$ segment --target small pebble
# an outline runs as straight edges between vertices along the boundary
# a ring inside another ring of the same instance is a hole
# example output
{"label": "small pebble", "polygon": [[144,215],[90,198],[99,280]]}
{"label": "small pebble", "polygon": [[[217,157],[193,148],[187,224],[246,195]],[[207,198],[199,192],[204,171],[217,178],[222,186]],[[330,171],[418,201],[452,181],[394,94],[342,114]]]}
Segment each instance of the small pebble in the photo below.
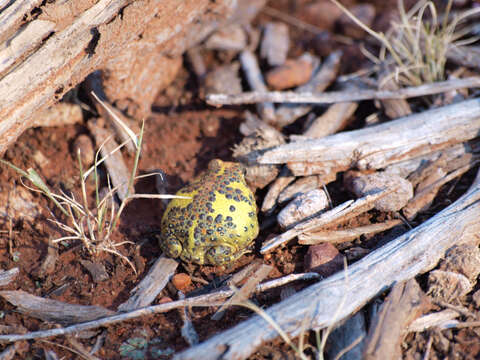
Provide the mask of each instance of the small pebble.
{"label": "small pebble", "polygon": [[179,273],[174,275],[172,279],[172,283],[175,287],[177,290],[184,291],[191,283],[191,277],[187,274],[183,273]]}
{"label": "small pebble", "polygon": [[264,29],[260,52],[261,57],[266,59],[270,66],[276,66],[284,64],[286,60],[290,44],[290,40],[288,31],[288,27],[286,24],[278,22],[272,22],[266,24]]}
{"label": "small pebble", "polygon": [[314,189],[303,194],[297,197],[293,200],[284,208],[280,211],[277,217],[277,221],[282,228],[286,228],[300,221],[308,218],[326,209],[329,204],[327,195],[323,189]]}
{"label": "small pebble", "polygon": [[77,153],[80,149],[80,156],[82,163],[86,168],[91,166],[94,162],[95,154],[93,143],[89,136],[83,134],[78,136],[75,140],[73,144],[73,156],[76,161],[77,159]]}
{"label": "small pebble", "polygon": [[224,27],[223,27],[214,33],[209,37],[205,43],[205,47],[209,49],[216,50],[226,50],[241,51],[246,47],[247,43],[247,36],[244,30],[241,25],[237,24],[234,24]]}
{"label": "small pebble", "polygon": [[445,258],[441,263],[439,267],[441,270],[457,272],[467,277],[470,281],[475,282],[480,272],[480,250],[478,246],[474,244],[462,244],[453,247],[447,251]]}
{"label": "small pebble", "polygon": [[169,303],[167,302],[172,302],[173,300],[169,297],[163,297],[157,302],[160,304]]}
{"label": "small pebble", "polygon": [[316,272],[322,276],[327,277],[337,272],[342,270],[344,267],[343,255],[330,243],[322,243],[322,244],[310,246],[305,256],[304,261],[305,272]]}
{"label": "small pebble", "polygon": [[352,171],[345,173],[344,182],[346,188],[358,197],[363,197],[367,195],[373,194],[383,190],[393,189],[394,191],[375,202],[375,208],[380,211],[388,212],[393,211],[397,211],[404,207],[413,196],[413,186],[409,181],[402,178],[400,176],[378,172],[372,174],[366,175]]}
{"label": "small pebble", "polygon": [[310,80],[313,70],[313,59],[308,53],[296,59],[288,59],[284,64],[273,69],[267,72],[265,79],[269,87],[275,90],[283,90],[305,84]]}
{"label": "small pebble", "polygon": [[242,92],[242,87],[241,80],[238,73],[239,71],[240,65],[237,61],[235,63],[218,67],[214,70],[208,73],[205,77],[205,87],[206,93],[221,93],[233,95],[234,94],[238,94]]}

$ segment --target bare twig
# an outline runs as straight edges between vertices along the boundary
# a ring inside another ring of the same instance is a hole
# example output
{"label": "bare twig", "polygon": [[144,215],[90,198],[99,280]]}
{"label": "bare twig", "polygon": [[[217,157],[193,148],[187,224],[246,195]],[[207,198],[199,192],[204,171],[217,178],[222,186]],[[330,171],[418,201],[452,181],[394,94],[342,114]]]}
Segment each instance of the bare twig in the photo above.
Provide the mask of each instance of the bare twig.
{"label": "bare twig", "polygon": [[206,96],[207,104],[216,106],[227,105],[249,104],[262,102],[285,103],[297,103],[324,104],[342,102],[348,102],[377,99],[401,99],[436,94],[463,88],[471,88],[480,87],[480,77],[471,77],[462,79],[455,79],[393,90],[363,90],[335,91],[322,93],[318,94],[314,93],[299,93],[290,91],[284,92],[277,91],[271,92],[246,92],[242,94],[231,95],[221,94],[210,94]]}

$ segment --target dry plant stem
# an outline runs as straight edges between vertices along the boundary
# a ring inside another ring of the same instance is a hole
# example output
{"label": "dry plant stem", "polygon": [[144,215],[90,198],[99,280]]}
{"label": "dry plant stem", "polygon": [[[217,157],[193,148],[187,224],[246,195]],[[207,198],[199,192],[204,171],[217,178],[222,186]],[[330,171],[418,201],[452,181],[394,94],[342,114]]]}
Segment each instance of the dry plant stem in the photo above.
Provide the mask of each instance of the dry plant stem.
{"label": "dry plant stem", "polygon": [[19,273],[19,268],[12,268],[12,269],[5,271],[1,271],[0,274],[0,286],[4,286],[7,285],[14,280]]}
{"label": "dry plant stem", "polygon": [[[93,321],[78,324],[67,327],[33,332],[25,334],[20,334],[0,335],[0,343],[42,338],[70,334],[82,331],[96,328],[136,318],[165,312],[179,308],[196,306],[200,307],[221,306],[224,300],[232,296],[235,292],[230,289],[227,290],[219,290],[213,293],[157,305],[147,307],[131,311],[126,313],[110,316]],[[262,284],[257,285],[256,292],[263,292],[284,285],[293,281],[312,280],[321,277],[316,273],[303,273],[299,274],[291,274],[284,277],[268,281]]]}
{"label": "dry plant stem", "polygon": [[302,234],[298,235],[298,243],[304,245],[312,245],[327,242],[335,244],[351,241],[363,235],[370,234],[374,234],[385,231],[403,222],[400,220],[390,220],[382,223],[374,224],[344,230],[318,231],[306,232]]}
{"label": "dry plant stem", "polygon": [[156,260],[156,261],[142,281],[131,291],[131,295],[129,299],[118,307],[118,311],[129,311],[148,306],[154,301],[157,296],[163,289],[174,274],[179,263],[173,259],[168,258],[163,255]]}
{"label": "dry plant stem", "polygon": [[396,284],[391,291],[380,311],[374,319],[369,331],[365,346],[363,358],[369,360],[378,359],[401,358],[401,350],[400,346],[407,328],[418,316],[428,308],[428,303],[427,298],[414,278],[410,280]]}
{"label": "dry plant stem", "polygon": [[267,150],[249,154],[249,160],[264,164],[272,164],[289,163],[290,168],[291,164],[306,162],[317,165],[316,171],[323,173],[334,173],[348,169],[353,165],[362,170],[383,168],[394,163],[418,157],[476,137],[480,124],[480,99],[472,99],[455,104],[433,109],[378,125],[358,130],[344,132],[319,139],[315,139],[283,145]]}
{"label": "dry plant stem", "polygon": [[459,89],[480,87],[480,77],[469,77],[471,78],[456,79],[426,84],[414,87],[410,87],[393,90],[360,90],[338,91],[326,92],[318,94],[308,92],[302,93],[293,92],[289,91],[285,92],[276,91],[272,92],[247,92],[240,94],[233,95],[221,94],[210,94],[206,96],[207,103],[214,106],[229,105],[250,104],[262,102],[285,103],[327,104],[332,103],[379,99],[402,99],[437,94]]}
{"label": "dry plant stem", "polygon": [[272,238],[264,243],[260,251],[263,254],[293,239],[299,235],[308,231],[312,231],[321,227],[334,225],[347,220],[373,208],[376,201],[391,193],[394,189],[389,189],[391,190],[381,192],[363,197],[355,201],[351,200],[344,203],[314,218],[302,222],[278,236]]}
{"label": "dry plant stem", "polygon": [[136,137],[133,131],[129,127],[136,130],[139,130],[134,128],[135,124],[128,119],[119,111],[109,104],[108,100],[103,90],[100,75],[98,71],[88,75],[85,85],[87,92],[95,105],[95,108],[101,118],[110,120],[112,127],[120,140],[124,143],[126,148],[131,154],[135,154],[136,150],[136,145],[135,141]]}
{"label": "dry plant stem", "polygon": [[[258,62],[255,56],[252,52],[248,50],[244,50],[240,55],[240,60],[242,68],[246,75],[248,83],[253,90],[260,92],[267,92],[267,88],[264,81],[259,67]],[[263,120],[270,122],[274,120],[275,116],[275,109],[272,103],[266,102],[260,102],[257,106],[257,110]]]}
{"label": "dry plant stem", "polygon": [[[342,298],[346,297],[350,300],[344,303],[335,321],[339,321],[358,310],[380,292],[401,281],[410,279],[433,268],[448,248],[456,244],[472,240],[480,230],[478,215],[480,208],[480,177],[478,177],[468,192],[454,203],[421,225],[366,256],[348,268],[348,282],[344,281],[347,274],[340,272],[305,289],[266,310],[267,314],[291,337],[299,335],[302,330],[301,322],[306,321],[307,328],[319,329],[332,325],[332,309],[336,309]],[[200,344],[173,357],[177,360],[198,359],[216,359],[221,356],[228,358],[246,358],[262,344],[279,336],[276,331],[265,325],[265,321],[259,316],[255,316],[219,334]]]}
{"label": "dry plant stem", "polygon": [[12,360],[14,357],[16,353],[16,350],[15,345],[11,345],[7,347],[0,353],[0,360]]}

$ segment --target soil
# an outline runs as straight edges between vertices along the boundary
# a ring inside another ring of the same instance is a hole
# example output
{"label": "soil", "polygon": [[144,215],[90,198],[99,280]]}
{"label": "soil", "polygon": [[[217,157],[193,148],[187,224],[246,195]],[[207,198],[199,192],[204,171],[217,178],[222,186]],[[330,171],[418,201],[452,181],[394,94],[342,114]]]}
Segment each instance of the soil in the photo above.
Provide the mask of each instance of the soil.
{"label": "soil", "polygon": [[[130,202],[124,213],[115,240],[133,242],[122,247],[121,252],[135,263],[137,273],[119,257],[104,252],[92,257],[80,243],[57,243],[59,256],[53,268],[42,274],[40,267],[48,252],[49,242],[63,235],[49,220],[52,203],[38,193],[31,193],[31,199],[40,213],[35,220],[14,218],[2,224],[0,235],[0,269],[20,268],[20,273],[16,280],[1,290],[22,290],[31,294],[74,304],[97,305],[113,310],[129,298],[129,293],[145,275],[153,263],[161,254],[154,235],[158,230],[164,206],[160,200],[137,200]],[[212,158],[232,160],[232,147],[243,139],[238,129],[244,118],[244,107],[226,107],[218,110],[207,106],[199,99],[200,89],[190,69],[185,65],[170,86],[158,95],[152,108],[154,113],[145,121],[145,133],[138,173],[143,174],[160,169],[164,172],[166,193],[173,193],[204,169]],[[79,195],[79,168],[72,150],[73,141],[81,134],[90,134],[85,124],[53,128],[28,129],[7,152],[4,158],[22,169],[34,167],[52,189],[59,189]],[[180,333],[183,321],[179,310],[124,322],[86,333],[78,340],[87,348],[93,347],[99,335],[104,336],[104,343],[96,355],[103,359],[129,358],[120,356],[121,345],[132,344],[132,339],[142,339],[147,342],[144,358],[169,358],[168,354],[185,349],[189,346]],[[403,344],[404,358],[419,358],[424,352],[429,336],[433,336],[436,344],[449,343],[446,349],[436,346],[430,358],[455,357],[461,359],[479,358],[480,351],[478,330],[474,328],[425,334],[410,334]],[[304,271],[304,258],[306,247],[290,244],[264,258],[257,252],[244,256],[230,268],[197,266],[192,270],[180,265],[177,272],[191,272],[193,278],[202,279],[208,283],[237,271],[255,259],[260,259],[274,267],[271,278]],[[191,311],[193,323],[201,341],[251,316],[251,311],[239,308],[230,309],[222,321],[216,322],[210,319],[216,308],[202,308]],[[31,359],[44,358],[45,351],[52,350],[62,359],[80,358],[68,338],[58,337],[46,340],[26,341],[17,344],[16,359]],[[0,299],[0,329],[6,333],[34,331],[55,326],[18,313],[8,302]],[[307,50],[323,56],[324,49],[318,36],[289,24],[293,47],[289,54],[294,57]],[[476,172],[470,172],[451,188],[444,189],[429,213],[416,219],[416,225],[451,203],[466,190]],[[347,54],[342,62],[341,73],[349,73],[360,69],[366,62],[357,43],[347,44],[331,41],[330,52],[340,47]],[[281,341],[264,345],[251,359],[295,359],[295,353]],[[283,0],[270,3],[275,8],[305,21],[309,20],[308,5],[313,2],[304,0],[292,1]],[[0,186],[4,192],[21,187],[18,174],[3,165],[0,170]],[[104,264],[108,274],[107,280],[96,283],[82,263],[82,259]],[[381,1],[372,1],[377,8],[376,27],[380,28],[396,2],[388,5]],[[340,180],[327,185],[331,196],[338,203],[349,199]],[[155,178],[146,178],[136,182],[136,193],[156,193]],[[348,226],[365,225],[384,218],[384,214],[372,212],[349,222]],[[280,301],[280,290],[259,295],[255,300],[262,305],[269,305]],[[275,226],[264,226],[256,242],[260,243],[266,238],[281,231]],[[176,290],[170,283],[157,298],[156,302],[165,298],[178,299]],[[355,127],[361,126],[363,115],[371,110],[373,105],[368,103],[357,110]],[[263,12],[255,21],[254,26],[260,26],[273,18]],[[363,243],[364,248],[371,249],[381,246],[374,237]],[[220,56],[210,55],[208,64],[212,69],[221,62]],[[202,282],[194,280],[185,293],[204,287]],[[302,126],[301,121],[285,129],[285,133],[295,133]],[[89,181],[87,190],[92,202],[94,198],[94,184]],[[259,190],[256,194],[258,204],[262,201],[266,190]],[[132,166],[134,157],[124,151],[128,166]],[[468,301],[462,305],[474,311],[476,307]],[[328,29],[342,35],[334,23]],[[38,162],[38,154],[42,154],[46,161]],[[296,291],[309,284],[294,285]],[[161,349],[163,355],[154,355],[154,350]],[[320,28],[323,22],[317,21],[314,25]],[[343,2],[350,6],[357,2],[353,1]],[[317,346],[312,335],[310,344]],[[260,223],[268,220],[260,217]]]}

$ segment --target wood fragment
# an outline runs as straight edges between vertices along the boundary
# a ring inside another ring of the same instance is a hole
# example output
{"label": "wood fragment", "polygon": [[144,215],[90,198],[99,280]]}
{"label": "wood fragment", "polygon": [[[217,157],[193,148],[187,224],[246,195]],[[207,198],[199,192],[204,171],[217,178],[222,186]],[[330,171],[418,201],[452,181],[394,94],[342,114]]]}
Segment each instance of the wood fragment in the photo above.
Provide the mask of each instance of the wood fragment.
{"label": "wood fragment", "polygon": [[288,186],[288,185],[295,180],[295,176],[292,176],[288,168],[284,167],[281,171],[279,175],[272,185],[270,185],[269,189],[264,199],[262,204],[261,211],[267,213],[272,211],[277,201],[277,199],[282,190]]}
{"label": "wood fragment", "polygon": [[399,283],[394,286],[370,328],[365,347],[363,358],[368,360],[379,359],[390,359],[401,358],[401,343],[408,327],[412,322],[428,308],[428,299],[414,278],[407,281]]}
{"label": "wood fragment", "polygon": [[[373,297],[396,283],[410,279],[433,268],[448,248],[455,244],[472,240],[480,230],[478,215],[480,208],[480,176],[478,176],[470,190],[451,205],[421,225],[392,241],[347,268],[348,274],[338,273],[322,281],[316,283],[266,310],[267,315],[273,319],[289,336],[294,337],[306,330],[302,323],[307,323],[309,328],[325,328],[357,311]],[[257,315],[228,330],[214,336],[206,341],[175,356],[174,360],[199,359],[216,359],[220,356],[234,358],[246,358],[265,342],[270,341],[278,336],[277,332],[266,324],[262,317]],[[331,315],[337,309],[338,316]],[[367,288],[364,283],[370,284]]]}
{"label": "wood fragment", "polygon": [[[267,88],[260,70],[258,62],[255,56],[252,52],[248,50],[243,50],[240,54],[239,58],[244,72],[246,76],[249,86],[256,91],[261,92],[267,92]],[[257,103],[257,110],[263,120],[267,122],[272,122],[275,118],[275,109],[272,103],[269,102]],[[208,97],[211,95],[207,95],[207,99]]]}
{"label": "wood fragment", "polygon": [[293,137],[292,140],[298,140],[302,138],[319,138],[333,134],[345,128],[348,124],[350,119],[358,107],[358,104],[354,102],[345,102],[343,103],[333,104],[320,116],[314,119],[306,131],[302,135]]}
{"label": "wood fragment", "polygon": [[347,220],[373,208],[376,201],[391,193],[391,189],[386,191],[381,191],[375,194],[368,195],[354,201],[352,200],[346,202],[318,216],[300,223],[278,236],[271,238],[263,244],[260,252],[263,254],[291,240],[300,234],[308,231],[312,231],[321,227],[334,225]]}
{"label": "wood fragment", "polygon": [[278,146],[272,149],[249,155],[249,160],[263,164],[276,164],[302,162],[308,162],[317,164],[316,171],[327,174],[346,170],[354,164],[358,169],[362,170],[383,168],[393,163],[415,158],[453,145],[476,137],[480,124],[480,99],[472,99],[455,104],[433,109],[378,125],[358,130],[344,132],[319,139],[315,139]]}
{"label": "wood fragment", "polygon": [[16,278],[19,273],[19,268],[12,268],[12,269],[5,271],[1,271],[0,274],[0,286],[5,286],[12,282]]}
{"label": "wood fragment", "polygon": [[175,272],[178,265],[178,262],[173,259],[165,257],[163,254],[155,262],[150,269],[148,273],[136,287],[132,289],[130,299],[118,306],[118,311],[129,311],[148,306],[152,303],[160,292],[161,292]]}
{"label": "wood fragment", "polygon": [[288,26],[284,23],[278,22],[269,22],[264,25],[263,35],[260,47],[260,56],[266,60],[270,66],[275,66],[282,65],[287,58],[288,51],[290,46],[290,39],[288,30]]}
{"label": "wood fragment", "polygon": [[0,296],[13,305],[17,307],[17,310],[30,316],[46,321],[55,322],[66,325],[76,323],[86,322],[115,314],[115,312],[99,306],[90,306],[71,304],[59,301],[38,297],[20,290],[18,291],[0,291]]}
{"label": "wood fragment", "polygon": [[112,134],[99,126],[92,121],[89,120],[88,127],[95,139],[97,146],[103,145],[100,152],[101,156],[106,158],[104,162],[110,177],[113,187],[118,187],[117,193],[121,201],[125,200],[130,191],[130,195],[133,195],[134,189],[128,189],[130,173],[126,165],[121,152],[114,150],[118,148],[118,145],[113,138]]}
{"label": "wood fragment", "polygon": [[440,328],[446,328],[446,325],[451,324],[451,321],[455,319],[461,315],[457,311],[450,309],[446,309],[438,312],[428,314],[423,316],[416,319],[408,326],[407,331],[410,332],[422,332],[429,329],[437,327]]}
{"label": "wood fragment", "polygon": [[408,87],[395,90],[374,90],[336,91],[320,93],[306,92],[296,92],[290,91],[282,92],[278,91],[266,92],[255,91],[251,92],[247,92],[233,96],[224,94],[209,94],[206,98],[207,104],[215,106],[228,105],[251,104],[262,102],[289,104],[305,103],[308,104],[326,104],[342,102],[348,102],[378,99],[402,99],[437,94],[453,90],[465,88],[475,88],[480,87],[480,77],[470,77],[468,78],[447,80],[413,87]]}
{"label": "wood fragment", "polygon": [[380,223],[363,226],[342,230],[318,231],[306,232],[298,235],[298,243],[304,245],[312,245],[327,242],[335,244],[351,241],[363,235],[370,235],[385,231],[393,227],[402,223],[402,221],[397,219],[393,220],[390,220]]}
{"label": "wood fragment", "polygon": [[[412,113],[409,103],[404,99],[385,99],[380,101],[383,106],[384,112],[390,119],[394,119],[406,116]],[[393,73],[394,75],[394,70],[392,67],[388,67],[388,73],[386,69],[380,76],[379,83],[379,90],[387,90],[394,91],[399,89],[399,85],[394,81]]]}

